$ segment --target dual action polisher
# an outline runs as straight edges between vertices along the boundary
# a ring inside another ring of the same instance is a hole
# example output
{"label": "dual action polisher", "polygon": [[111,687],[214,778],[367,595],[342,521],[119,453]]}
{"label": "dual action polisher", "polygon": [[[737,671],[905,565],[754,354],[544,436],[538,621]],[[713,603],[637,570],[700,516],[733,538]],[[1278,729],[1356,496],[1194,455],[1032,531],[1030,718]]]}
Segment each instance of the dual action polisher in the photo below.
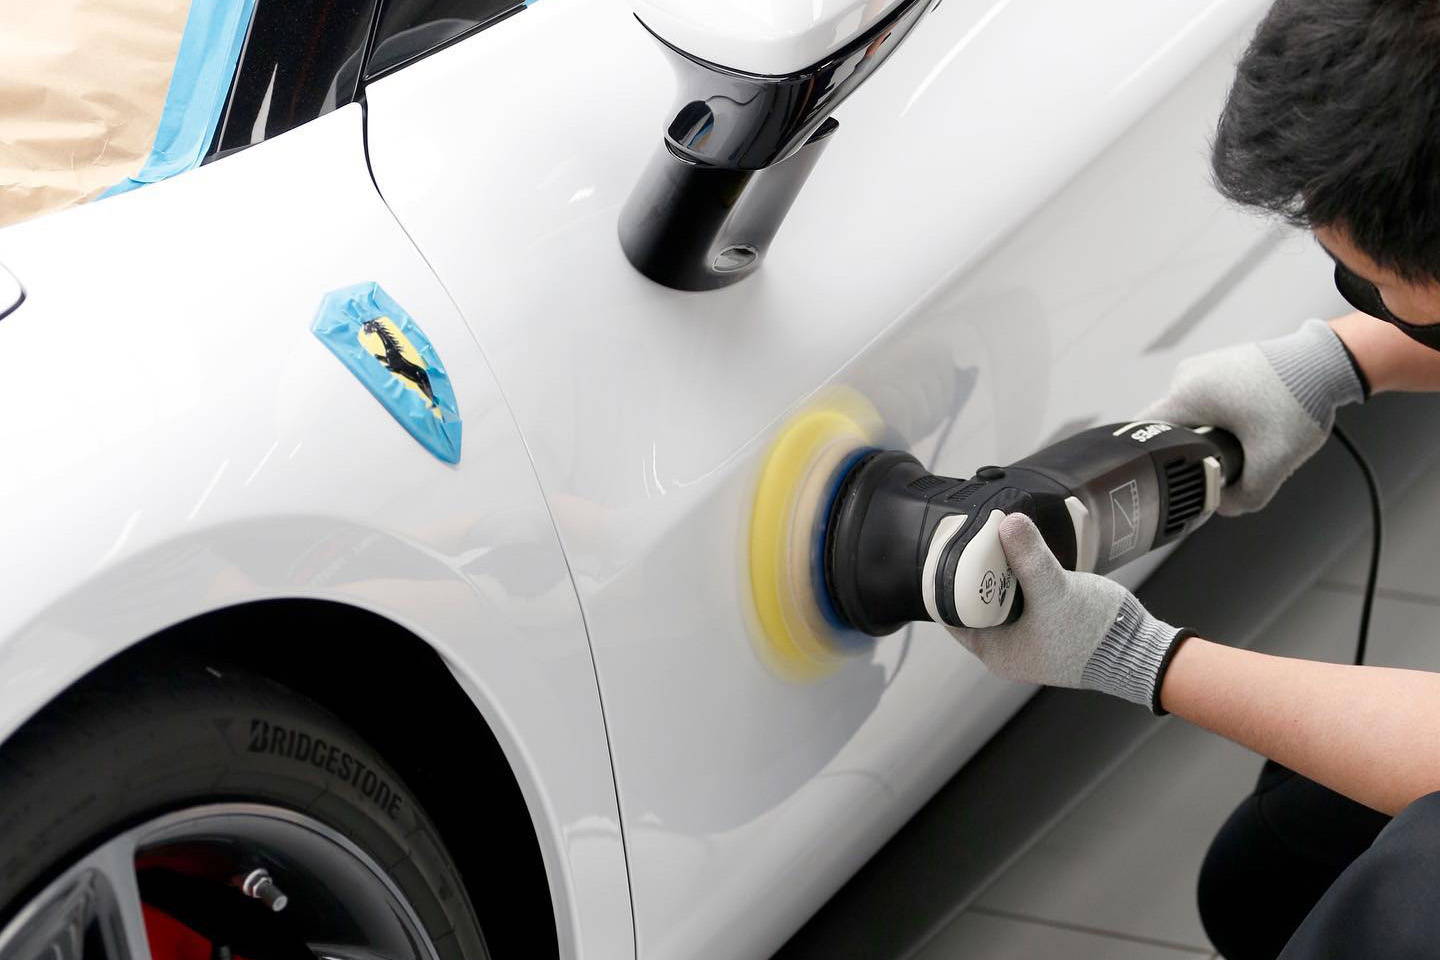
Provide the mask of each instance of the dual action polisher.
{"label": "dual action polisher", "polygon": [[[752,525],[751,579],[769,651],[792,673],[813,673],[866,638],[888,635],[909,622],[928,620],[957,627],[983,628],[1013,622],[1021,615],[1024,603],[999,541],[998,528],[1005,515],[1019,512],[1032,518],[1062,566],[1074,571],[1105,573],[1183,536],[1212,516],[1224,486],[1239,477],[1244,458],[1238,440],[1223,430],[1147,420],[1096,427],[1070,437],[1010,465],[981,467],[969,480],[932,475],[910,454],[864,445],[877,432],[872,417],[848,417],[832,413],[805,416],[778,440],[761,482]],[[792,617],[765,616],[766,599],[782,595]]]}

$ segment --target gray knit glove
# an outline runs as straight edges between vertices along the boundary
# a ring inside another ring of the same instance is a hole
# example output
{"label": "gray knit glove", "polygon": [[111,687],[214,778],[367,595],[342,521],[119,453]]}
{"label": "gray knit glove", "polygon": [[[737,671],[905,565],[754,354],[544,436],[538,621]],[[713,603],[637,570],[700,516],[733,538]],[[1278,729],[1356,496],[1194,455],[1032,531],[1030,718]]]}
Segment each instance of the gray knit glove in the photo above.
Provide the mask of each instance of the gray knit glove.
{"label": "gray knit glove", "polygon": [[948,628],[954,637],[996,674],[1021,682],[1097,690],[1150,708],[1162,714],[1158,699],[1160,682],[1178,640],[1191,635],[1151,616],[1131,593],[1117,583],[1099,575],[1067,571],[1060,565],[1029,516],[1011,513],[999,526],[1000,542],[1023,594],[1024,610],[1015,624],[982,629]]}
{"label": "gray knit glove", "polygon": [[1141,416],[1188,426],[1215,425],[1237,436],[1246,457],[1239,481],[1224,488],[1217,512],[1231,516],[1258,510],[1269,502],[1281,484],[1323,445],[1333,425],[1336,407],[1364,399],[1364,390],[1349,355],[1332,328],[1318,320],[1309,320],[1295,333],[1274,339],[1230,347],[1187,359],[1179,363],[1168,395],[1145,410]]}

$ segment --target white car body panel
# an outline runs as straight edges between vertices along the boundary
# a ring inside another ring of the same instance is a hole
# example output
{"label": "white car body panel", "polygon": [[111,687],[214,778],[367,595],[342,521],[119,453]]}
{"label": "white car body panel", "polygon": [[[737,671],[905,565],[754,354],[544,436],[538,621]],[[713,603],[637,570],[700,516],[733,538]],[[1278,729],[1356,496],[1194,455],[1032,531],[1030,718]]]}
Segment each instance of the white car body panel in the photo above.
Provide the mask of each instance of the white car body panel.
{"label": "white car body panel", "polygon": [[[615,796],[593,667],[570,578],[516,427],[481,355],[444,291],[376,195],[365,166],[360,106],[353,105],[214,165],[124,196],[0,232],[0,259],[25,281],[31,299],[0,323],[0,349],[10,360],[0,441],[4,449],[0,636],[0,736],[6,735],[54,695],[105,658],[165,627],[203,612],[256,599],[299,596],[337,601],[381,613],[429,642],[443,655],[501,741],[536,820],[566,956],[633,957],[630,911]],[[453,377],[466,430],[465,457],[452,469],[422,449],[309,330],[323,293],[364,279],[377,280],[419,319]],[[345,675],[344,637],[296,638],[335,645],[337,682]]]}
{"label": "white car body panel", "polygon": [[898,5],[900,0],[735,0],[720,4],[709,0],[634,0],[634,10],[647,26],[676,47],[702,60],[751,73],[771,75],[790,73],[816,64],[870,27]]}
{"label": "white car body panel", "polygon": [[[1091,5],[947,0],[837,113],[841,126],[756,276],[727,289],[691,295],[655,286],[630,269],[614,237],[618,212],[663,130],[673,84],[662,56],[620,0],[545,0],[509,22],[369,86],[369,146],[378,186],[475,329],[521,426],[576,579],[599,671],[624,819],[642,957],[765,957],[1012,713],[1030,691],[995,679],[932,625],[879,641],[873,654],[812,685],[788,683],[769,674],[753,650],[744,561],[750,497],[764,449],[785,417],[831,383],[865,391],[929,467],[957,475],[1020,456],[1068,425],[1127,417],[1161,390],[1179,356],[1226,341],[1280,332],[1329,302],[1320,258],[1302,242],[1223,205],[1207,183],[1205,146],[1241,32],[1262,9],[1262,0]],[[979,376],[951,424],[944,392],[958,368]]]}

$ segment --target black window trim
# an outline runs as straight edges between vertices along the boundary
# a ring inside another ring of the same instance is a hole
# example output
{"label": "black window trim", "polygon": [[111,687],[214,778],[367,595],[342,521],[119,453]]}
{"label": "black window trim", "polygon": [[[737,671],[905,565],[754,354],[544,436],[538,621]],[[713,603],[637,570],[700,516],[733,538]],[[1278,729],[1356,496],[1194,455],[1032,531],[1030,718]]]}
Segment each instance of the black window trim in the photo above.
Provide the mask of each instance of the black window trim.
{"label": "black window trim", "polygon": [[[370,7],[354,90],[336,102],[332,109],[338,109],[351,103],[364,102],[367,84],[406,68],[461,41],[468,39],[526,9],[529,4],[523,0],[515,0],[512,4],[468,29],[402,61],[375,72],[370,72],[370,64],[383,16],[392,0],[374,0]],[[199,163],[203,165],[241,151],[259,141],[221,146],[238,88],[252,76],[246,69],[253,63],[248,59],[261,7],[267,4],[285,4],[288,0],[257,0],[226,95],[220,118],[207,150]],[[324,114],[317,112],[266,138],[280,135]],[[252,62],[267,63],[274,59],[261,55]]]}
{"label": "black window trim", "polygon": [[364,59],[364,68],[361,76],[359,97],[363,98],[365,84],[386,77],[493,26],[527,9],[528,5],[524,0],[519,0],[486,20],[479,22],[472,27],[416,55],[375,72],[370,72],[370,64],[379,27],[385,8],[391,0],[379,0],[372,22]]}

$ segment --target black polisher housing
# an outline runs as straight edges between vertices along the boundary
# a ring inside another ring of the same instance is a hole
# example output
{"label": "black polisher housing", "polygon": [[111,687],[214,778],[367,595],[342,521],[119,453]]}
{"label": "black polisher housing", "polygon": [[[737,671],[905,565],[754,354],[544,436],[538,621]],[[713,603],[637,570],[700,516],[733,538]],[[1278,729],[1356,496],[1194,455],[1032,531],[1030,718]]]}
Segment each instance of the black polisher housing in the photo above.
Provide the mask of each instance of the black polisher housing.
{"label": "black polisher housing", "polygon": [[[959,513],[971,518],[956,541],[963,542],[967,528],[979,526],[992,509],[1029,514],[1044,526],[1058,531],[1051,546],[1068,566],[1074,567],[1075,546],[1063,500],[1067,490],[1041,474],[1012,468],[1004,473],[1004,483],[979,478],[965,480],[929,474],[914,457],[899,451],[876,452],[858,462],[841,484],[827,527],[825,558],[826,585],[836,610],[852,627],[873,636],[886,636],[909,622],[931,620],[922,595],[922,572],[931,540],[942,518]],[[982,468],[981,473],[998,469]]]}
{"label": "black polisher housing", "polygon": [[[1244,458],[1237,440],[1223,431],[1143,421],[1095,427],[1055,444],[1007,467],[981,467],[970,480],[930,475],[914,457],[899,451],[872,451],[854,464],[841,482],[826,524],[823,564],[826,590],[838,615],[857,630],[878,637],[894,632],[906,623],[931,619],[922,591],[922,573],[938,526],[947,516],[962,515],[966,518],[938,556],[934,597],[941,619],[959,625],[953,601],[957,560],[994,510],[1030,515],[1061,564],[1072,571],[1082,559],[1093,572],[1105,573],[1183,535],[1208,518],[1219,484],[1237,478]],[[1079,557],[1081,532],[1090,536],[1086,557]],[[1022,606],[1018,596],[1009,619],[1018,617]]]}

